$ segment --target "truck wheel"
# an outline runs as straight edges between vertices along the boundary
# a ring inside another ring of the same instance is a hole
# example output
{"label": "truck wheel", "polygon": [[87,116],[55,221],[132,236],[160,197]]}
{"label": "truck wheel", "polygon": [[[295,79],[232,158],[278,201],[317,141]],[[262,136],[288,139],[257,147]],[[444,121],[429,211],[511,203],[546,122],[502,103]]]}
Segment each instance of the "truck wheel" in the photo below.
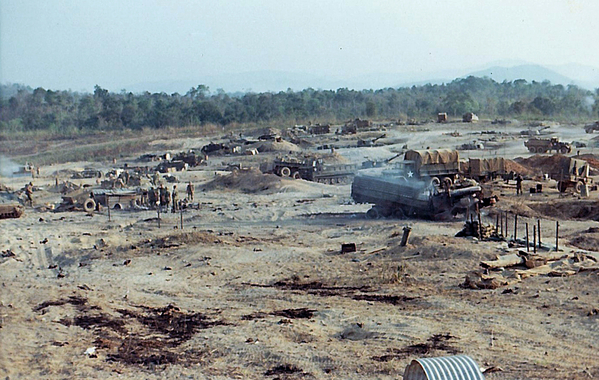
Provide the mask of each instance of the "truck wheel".
{"label": "truck wheel", "polygon": [[560,148],[560,153],[563,154],[567,154],[568,152],[568,148],[564,146]]}
{"label": "truck wheel", "polygon": [[536,149],[533,147],[528,147],[529,152],[534,153],[536,152]]}
{"label": "truck wheel", "polygon": [[95,210],[96,204],[94,200],[94,199],[89,198],[84,202],[83,207],[86,212],[91,213]]}
{"label": "truck wheel", "polygon": [[585,184],[581,181],[578,181],[575,186],[575,191],[580,194],[581,193],[583,188]]}
{"label": "truck wheel", "polygon": [[567,183],[563,181],[558,181],[556,186],[558,190],[560,193],[564,193],[567,189]]}
{"label": "truck wheel", "polygon": [[398,207],[398,208],[395,209],[393,213],[393,217],[397,219],[405,219],[406,217],[405,213],[404,213],[403,209],[402,209]]}
{"label": "truck wheel", "polygon": [[382,208],[380,211],[380,215],[383,217],[387,218],[391,216],[393,214],[393,210],[389,208]]}
{"label": "truck wheel", "polygon": [[298,180],[301,179],[301,176],[299,172],[298,171],[294,171],[296,172],[293,172],[291,177],[294,179]]}
{"label": "truck wheel", "polygon": [[287,167],[282,167],[279,172],[282,177],[289,177],[291,174],[291,170]]}
{"label": "truck wheel", "polygon": [[366,217],[369,219],[377,219],[380,217],[379,213],[377,209],[373,207],[374,208],[369,209],[366,213]]}
{"label": "truck wheel", "polygon": [[449,177],[444,177],[442,182],[445,188],[448,188],[452,186],[453,182],[451,178]]}
{"label": "truck wheel", "polygon": [[430,185],[434,187],[438,187],[440,184],[441,183],[438,177],[432,177],[430,181]]}

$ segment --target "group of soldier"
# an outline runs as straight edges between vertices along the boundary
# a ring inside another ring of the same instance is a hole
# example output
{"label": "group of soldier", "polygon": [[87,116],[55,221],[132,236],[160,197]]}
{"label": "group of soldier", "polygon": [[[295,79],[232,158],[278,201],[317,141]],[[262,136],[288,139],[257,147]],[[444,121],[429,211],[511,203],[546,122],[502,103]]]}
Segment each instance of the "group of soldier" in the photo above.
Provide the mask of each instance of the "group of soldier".
{"label": "group of soldier", "polygon": [[[179,200],[177,188],[175,184],[171,191],[161,183],[158,187],[151,187],[147,192],[147,205],[151,207],[155,206],[164,211],[169,211],[169,205],[172,205],[171,211],[174,213],[180,211],[182,200]],[[189,182],[186,190],[187,196],[185,200],[187,202],[192,202],[194,199],[194,185],[190,182]],[[145,203],[146,198],[145,193],[142,199],[142,203]]]}

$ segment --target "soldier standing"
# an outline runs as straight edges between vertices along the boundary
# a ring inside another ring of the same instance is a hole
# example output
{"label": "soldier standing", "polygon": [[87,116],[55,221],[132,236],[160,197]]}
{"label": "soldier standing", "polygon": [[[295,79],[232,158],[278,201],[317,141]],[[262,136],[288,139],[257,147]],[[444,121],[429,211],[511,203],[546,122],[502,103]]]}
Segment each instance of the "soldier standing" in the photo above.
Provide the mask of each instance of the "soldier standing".
{"label": "soldier standing", "polygon": [[174,213],[178,211],[177,198],[178,198],[177,193],[176,185],[173,186],[172,195],[172,212]]}
{"label": "soldier standing", "polygon": [[165,212],[168,212],[171,195],[169,190],[167,189],[169,188],[165,188],[164,192],[165,196],[164,195],[165,201],[164,205],[165,207]]}
{"label": "soldier standing", "polygon": [[516,179],[516,191],[517,195],[523,194],[522,193],[522,184],[523,178],[521,174],[518,174],[517,178]]}
{"label": "soldier standing", "polygon": [[194,199],[194,186],[190,181],[187,186],[187,197],[189,201],[193,201]]}
{"label": "soldier standing", "polygon": [[25,192],[27,197],[27,201],[28,201],[31,207],[33,207],[32,192],[33,194],[33,185],[31,181],[30,183],[25,186]]}

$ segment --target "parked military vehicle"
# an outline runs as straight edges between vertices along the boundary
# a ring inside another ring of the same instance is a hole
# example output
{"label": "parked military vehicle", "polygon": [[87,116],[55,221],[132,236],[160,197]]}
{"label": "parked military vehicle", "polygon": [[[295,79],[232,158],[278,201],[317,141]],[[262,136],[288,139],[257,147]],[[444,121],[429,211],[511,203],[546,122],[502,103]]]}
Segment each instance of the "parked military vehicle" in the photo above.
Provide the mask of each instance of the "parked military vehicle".
{"label": "parked military vehicle", "polygon": [[89,213],[93,213],[96,208],[96,201],[91,197],[92,189],[88,187],[83,187],[78,189],[71,191],[63,195],[61,204],[55,209],[55,212],[74,211],[85,211]]}
{"label": "parked military vehicle", "polygon": [[438,186],[442,184],[447,187],[452,185],[455,178],[457,178],[460,169],[459,164],[459,152],[456,150],[408,150],[404,155],[404,160],[394,163],[395,168],[403,171],[406,178],[415,179],[430,183],[431,185]]}
{"label": "parked military vehicle", "polygon": [[586,133],[592,133],[595,131],[599,131],[599,121],[596,121],[595,123],[589,124],[584,127]]}
{"label": "parked military vehicle", "polygon": [[473,180],[456,181],[459,173],[459,152],[450,150],[409,150],[404,155],[404,160],[396,163],[392,167],[368,169],[358,171],[352,184],[351,196],[357,203],[371,203],[375,205],[367,212],[367,217],[373,218],[394,216],[398,218],[411,217],[419,217],[443,220],[464,212],[479,201],[482,191],[481,187]]}
{"label": "parked military vehicle", "polygon": [[526,141],[524,144],[528,149],[531,153],[545,153],[550,152],[554,150],[559,153],[564,154],[570,153],[572,149],[570,144],[565,142],[560,142],[557,137],[553,137],[549,139],[542,139],[533,137]]}
{"label": "parked military vehicle", "polygon": [[479,158],[470,158],[468,162],[468,168],[465,174],[467,177],[479,181],[491,180],[500,177],[504,177],[507,173],[504,157],[496,157],[494,158],[481,159]]}
{"label": "parked military vehicle", "polygon": [[185,163],[190,167],[195,167],[200,165],[205,164],[206,158],[206,154],[200,154],[202,155],[197,154],[193,151],[189,151],[187,152],[182,152],[178,153],[173,156],[172,161],[181,161]]}
{"label": "parked military vehicle", "polygon": [[376,168],[360,170],[356,175],[352,184],[351,193],[352,199],[358,203],[370,203],[374,206],[366,212],[367,217],[373,219],[392,216],[396,218],[417,217],[438,220],[447,220],[460,213],[464,213],[472,206],[479,202],[482,190],[475,181],[467,180],[453,184],[449,187],[442,189],[428,181],[406,176],[403,170],[395,169]]}
{"label": "parked military vehicle", "polygon": [[0,204],[0,219],[18,218],[22,215],[24,211],[24,207],[22,205],[16,204]]}
{"label": "parked military vehicle", "polygon": [[270,173],[278,175],[282,177],[290,177],[294,179],[302,179],[311,181],[331,184],[343,182],[353,177],[358,167],[352,164],[339,164],[329,165],[325,164],[323,159],[312,157],[297,158],[293,157],[285,157],[283,158],[278,158],[271,162],[261,163],[260,170],[264,173]]}
{"label": "parked military vehicle", "polygon": [[555,166],[550,174],[551,178],[557,181],[557,188],[561,193],[566,192],[568,188],[573,188],[575,192],[580,193],[582,192],[584,186],[589,185],[593,182],[589,175],[590,166],[587,161],[567,157],[563,157],[559,164]]}

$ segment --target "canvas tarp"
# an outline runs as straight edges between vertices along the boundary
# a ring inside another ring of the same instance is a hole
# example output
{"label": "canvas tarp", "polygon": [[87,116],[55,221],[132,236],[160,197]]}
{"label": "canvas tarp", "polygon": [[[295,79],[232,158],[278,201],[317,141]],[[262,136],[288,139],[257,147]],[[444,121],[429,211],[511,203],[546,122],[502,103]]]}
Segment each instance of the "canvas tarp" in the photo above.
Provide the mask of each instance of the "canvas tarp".
{"label": "canvas tarp", "polygon": [[404,160],[414,161],[417,169],[424,165],[433,165],[440,164],[444,165],[449,164],[454,164],[459,162],[459,152],[456,150],[410,150],[405,153]]}
{"label": "canvas tarp", "polygon": [[500,174],[505,173],[505,159],[502,157],[494,157],[496,158],[478,159],[469,158],[469,167],[471,175],[476,175],[481,176],[488,175],[493,173]]}

